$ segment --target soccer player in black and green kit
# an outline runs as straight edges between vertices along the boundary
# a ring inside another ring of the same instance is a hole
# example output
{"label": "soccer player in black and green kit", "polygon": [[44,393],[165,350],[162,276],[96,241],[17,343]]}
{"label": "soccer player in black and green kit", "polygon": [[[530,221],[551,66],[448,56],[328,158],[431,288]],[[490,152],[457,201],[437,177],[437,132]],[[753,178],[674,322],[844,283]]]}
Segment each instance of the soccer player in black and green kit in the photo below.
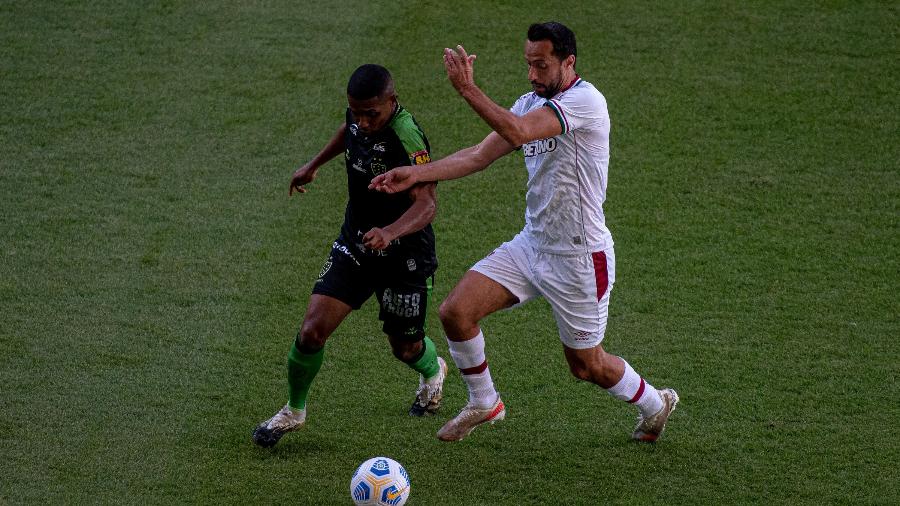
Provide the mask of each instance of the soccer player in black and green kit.
{"label": "soccer player in black and green kit", "polygon": [[311,161],[293,173],[289,193],[305,193],[305,185],[313,181],[320,166],[343,153],[347,171],[349,196],[343,226],[314,285],[302,324],[288,355],[289,401],[281,410],[253,430],[253,442],[264,447],[272,447],[287,432],[298,429],[305,422],[307,394],[323,360],[325,343],[341,322],[374,294],[381,305],[379,316],[395,356],[420,374],[419,386],[409,414],[417,416],[435,412],[440,406],[447,366],[424,331],[427,306],[437,265],[434,234],[430,224],[436,212],[435,187],[433,183],[416,186],[403,193],[390,195],[367,189],[371,179],[392,167],[430,162],[429,144],[424,134],[409,112],[399,105],[390,73],[382,66],[368,64],[360,66],[350,77],[347,88],[348,104],[345,121],[326,145]]}

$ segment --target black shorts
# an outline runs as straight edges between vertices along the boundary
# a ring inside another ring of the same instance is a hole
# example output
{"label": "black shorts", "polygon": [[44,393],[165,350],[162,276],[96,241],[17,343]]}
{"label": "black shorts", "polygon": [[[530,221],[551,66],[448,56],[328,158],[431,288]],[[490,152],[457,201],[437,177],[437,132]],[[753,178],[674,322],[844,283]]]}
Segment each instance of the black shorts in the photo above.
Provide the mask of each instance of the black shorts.
{"label": "black shorts", "polygon": [[349,305],[356,311],[375,293],[380,307],[379,318],[383,323],[383,330],[386,335],[417,341],[424,338],[427,310],[434,279],[433,273],[422,273],[410,269],[410,265],[415,265],[415,261],[403,258],[373,257],[365,256],[339,241],[335,241],[331,252],[316,281],[311,293],[333,297]]}

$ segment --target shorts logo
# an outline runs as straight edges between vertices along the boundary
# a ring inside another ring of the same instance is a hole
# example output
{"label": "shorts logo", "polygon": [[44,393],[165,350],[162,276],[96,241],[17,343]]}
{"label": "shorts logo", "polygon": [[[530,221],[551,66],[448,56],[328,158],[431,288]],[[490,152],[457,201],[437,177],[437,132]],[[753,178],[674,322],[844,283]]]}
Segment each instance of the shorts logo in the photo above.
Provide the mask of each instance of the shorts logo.
{"label": "shorts logo", "polygon": [[421,297],[420,293],[404,294],[395,293],[389,288],[385,290],[382,298],[381,305],[383,310],[397,316],[407,318],[419,316],[420,312],[420,305]]}
{"label": "shorts logo", "polygon": [[419,165],[431,162],[431,157],[427,150],[422,150],[410,154],[410,157],[414,165]]}
{"label": "shorts logo", "polygon": [[574,330],[573,335],[576,341],[587,341],[593,334],[592,332],[586,331],[575,331]]}
{"label": "shorts logo", "polygon": [[[336,241],[333,244],[333,249],[334,249],[344,254],[350,258],[356,265],[360,265],[357,259],[353,255],[348,248]],[[331,257],[328,258],[331,260]],[[330,268],[330,263],[329,266]]]}
{"label": "shorts logo", "polygon": [[319,274],[317,282],[321,282],[327,273],[333,265],[333,259],[330,255],[324,264]]}
{"label": "shorts logo", "polygon": [[526,157],[530,157],[554,151],[557,146],[557,142],[555,138],[549,138],[531,142],[524,145],[522,147],[523,152]]}

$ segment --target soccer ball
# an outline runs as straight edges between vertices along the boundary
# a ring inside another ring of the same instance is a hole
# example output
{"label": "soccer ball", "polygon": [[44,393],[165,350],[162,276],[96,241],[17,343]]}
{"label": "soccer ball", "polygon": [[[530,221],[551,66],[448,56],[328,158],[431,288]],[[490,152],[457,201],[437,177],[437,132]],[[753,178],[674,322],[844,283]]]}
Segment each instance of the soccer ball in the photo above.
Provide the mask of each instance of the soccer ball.
{"label": "soccer ball", "polygon": [[391,458],[385,457],[373,457],[360,465],[354,473],[350,483],[350,491],[352,499],[357,506],[402,506],[408,500],[410,493],[410,481],[407,472],[403,466]]}

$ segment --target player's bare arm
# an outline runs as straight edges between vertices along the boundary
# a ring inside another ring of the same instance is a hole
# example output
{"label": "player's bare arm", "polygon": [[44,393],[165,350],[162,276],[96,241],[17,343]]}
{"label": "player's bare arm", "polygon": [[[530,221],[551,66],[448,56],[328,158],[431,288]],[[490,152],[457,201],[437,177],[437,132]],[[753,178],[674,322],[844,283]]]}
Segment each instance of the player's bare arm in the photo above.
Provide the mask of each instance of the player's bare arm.
{"label": "player's bare arm", "polygon": [[392,241],[422,229],[433,221],[436,214],[436,183],[427,183],[414,186],[407,192],[412,202],[411,207],[394,222],[382,228],[374,227],[363,236],[363,244],[369,249],[382,250],[388,247]]}
{"label": "player's bare arm", "polygon": [[298,169],[294,172],[290,183],[289,192],[289,196],[295,192],[302,193],[306,193],[305,185],[310,183],[315,179],[318,169],[323,165],[340,154],[344,151],[344,137],[347,123],[343,123],[328,142],[318,154],[310,161]]}
{"label": "player's bare arm", "polygon": [[453,86],[472,108],[488,125],[511,145],[517,147],[531,141],[553,137],[562,133],[562,128],[554,112],[549,108],[542,108],[520,117],[495,103],[475,84],[473,65],[476,55],[469,55],[460,44],[455,50],[447,48],[444,51],[444,64],[447,71],[448,78]]}
{"label": "player's bare arm", "polygon": [[391,170],[372,179],[369,188],[387,193],[396,193],[407,189],[420,182],[434,182],[461,178],[484,169],[496,160],[516,149],[495,132],[491,132],[481,143],[464,149],[442,159],[427,164],[414,167],[399,167]]}

